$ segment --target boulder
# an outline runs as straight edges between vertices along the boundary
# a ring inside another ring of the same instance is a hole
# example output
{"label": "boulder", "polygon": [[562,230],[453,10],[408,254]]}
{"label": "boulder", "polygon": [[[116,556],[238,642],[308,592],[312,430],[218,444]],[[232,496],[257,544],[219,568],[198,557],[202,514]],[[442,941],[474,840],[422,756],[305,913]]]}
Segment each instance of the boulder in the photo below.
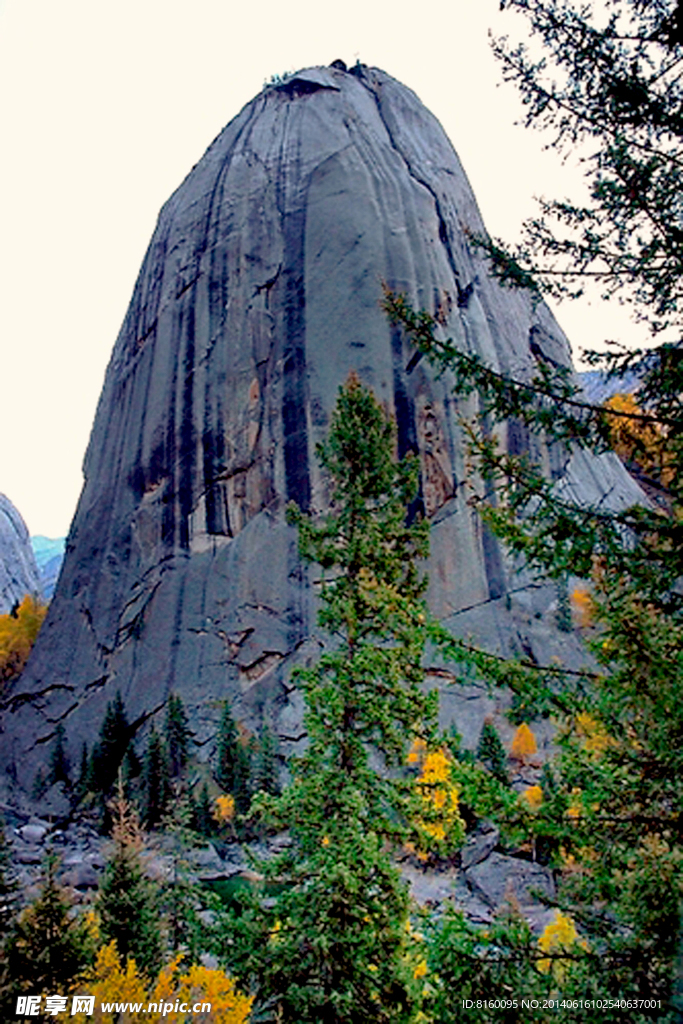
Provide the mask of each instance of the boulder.
{"label": "boulder", "polygon": [[493,852],[488,858],[468,869],[465,873],[466,880],[472,892],[492,908],[498,908],[508,899],[524,909],[537,901],[536,892],[551,898],[555,892],[553,876],[550,869],[533,862]]}
{"label": "boulder", "polygon": [[461,853],[461,867],[466,869],[485,860],[493,851],[499,840],[499,829],[490,822],[481,822],[475,831],[469,835]]}

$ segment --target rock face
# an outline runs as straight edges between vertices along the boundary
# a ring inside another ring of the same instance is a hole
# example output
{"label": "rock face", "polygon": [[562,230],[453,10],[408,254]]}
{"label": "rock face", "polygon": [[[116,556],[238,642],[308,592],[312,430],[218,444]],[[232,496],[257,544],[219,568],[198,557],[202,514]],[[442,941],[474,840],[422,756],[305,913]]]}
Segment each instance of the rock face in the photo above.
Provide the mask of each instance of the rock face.
{"label": "rock face", "polygon": [[[83,741],[95,738],[107,702],[120,690],[131,720],[140,726],[162,708],[170,692],[181,693],[200,744],[208,756],[222,700],[233,702],[235,714],[253,729],[265,713],[278,729],[285,754],[301,735],[301,706],[289,680],[292,664],[317,650],[312,572],[298,560],[295,533],[283,520],[287,500],[312,509],[325,507],[327,489],[315,457],[315,443],[324,438],[339,386],[354,369],[396,416],[399,454],[416,448],[422,464],[422,506],[433,524],[429,601],[446,624],[506,653],[532,649],[543,661],[572,643],[554,630],[554,588],[527,588],[467,506],[463,449],[458,417],[475,406],[454,402],[447,377],[437,379],[424,360],[415,365],[410,347],[379,309],[382,281],[438,315],[449,335],[499,369],[525,378],[540,357],[569,365],[568,343],[545,305],[533,309],[526,296],[501,289],[467,241],[466,230],[484,230],[475,200],[456,154],[437,121],[410,90],[377,69],[336,67],[305,70],[257,95],[222,132],[163,208],[110,362],[85,462],[85,482],[52,608],[27,670],[6,701],[2,757],[11,777],[28,786],[58,721],[63,721],[74,764]],[[639,493],[616,459],[543,448],[511,422],[503,439],[517,451],[531,444],[551,475],[576,498],[631,502]],[[444,690],[443,712],[475,743],[487,697],[448,687],[448,671],[437,667],[430,681]]]}
{"label": "rock face", "polygon": [[42,590],[39,573],[31,546],[28,530],[19,512],[4,494],[0,494],[0,613],[7,613],[16,602],[21,601],[26,594],[39,595]]}

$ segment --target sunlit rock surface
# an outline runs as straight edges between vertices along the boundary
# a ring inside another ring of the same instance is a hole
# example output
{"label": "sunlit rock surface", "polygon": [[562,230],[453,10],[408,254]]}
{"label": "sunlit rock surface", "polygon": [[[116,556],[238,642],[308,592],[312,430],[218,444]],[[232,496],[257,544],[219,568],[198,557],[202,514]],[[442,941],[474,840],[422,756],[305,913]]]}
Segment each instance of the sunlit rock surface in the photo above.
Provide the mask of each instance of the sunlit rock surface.
{"label": "sunlit rock surface", "polygon": [[31,546],[28,530],[20,513],[4,494],[0,494],[0,613],[6,613],[27,594],[39,595],[42,589],[38,569]]}
{"label": "sunlit rock surface", "polygon": [[[417,449],[422,467],[421,503],[433,526],[429,598],[432,608],[449,626],[503,653],[530,652],[542,662],[556,654],[578,657],[576,641],[555,628],[555,587],[534,587],[516,574],[468,506],[460,416],[476,410],[451,398],[448,376],[437,379],[424,360],[411,364],[412,350],[379,309],[382,281],[440,317],[449,336],[494,367],[522,378],[531,374],[538,357],[569,365],[569,344],[544,304],[533,309],[525,295],[500,288],[466,238],[484,227],[466,176],[442,128],[411,91],[378,69],[311,68],[263,90],[222,132],[163,208],[109,365],[84,466],[85,482],[52,608],[27,671],[6,700],[1,756],[12,777],[29,787],[58,721],[63,722],[73,763],[96,735],[107,703],[120,690],[131,720],[139,726],[162,708],[171,690],[182,694],[201,750],[208,754],[223,699],[251,729],[266,715],[275,725],[285,754],[301,735],[301,704],[290,680],[292,664],[319,652],[312,581],[317,571],[300,565],[294,530],[284,524],[284,506],[290,499],[311,510],[325,507],[327,496],[314,448],[325,435],[339,386],[354,369],[397,417],[399,454]],[[516,452],[528,447],[579,500],[607,494],[614,505],[634,501],[639,493],[614,456],[576,455],[570,468],[565,451],[541,447],[512,423],[502,437]],[[496,704],[474,687],[453,689],[448,666],[435,666],[429,682],[443,690],[443,720],[455,720],[469,745],[476,742],[483,714]]]}

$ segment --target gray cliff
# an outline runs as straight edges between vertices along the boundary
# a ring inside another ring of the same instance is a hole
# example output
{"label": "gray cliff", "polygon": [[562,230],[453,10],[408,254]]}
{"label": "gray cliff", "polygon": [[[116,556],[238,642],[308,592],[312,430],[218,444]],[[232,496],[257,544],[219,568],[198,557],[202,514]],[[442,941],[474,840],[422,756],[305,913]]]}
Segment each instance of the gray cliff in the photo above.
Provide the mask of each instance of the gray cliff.
{"label": "gray cliff", "polygon": [[21,515],[12,503],[5,495],[0,493],[0,613],[7,613],[28,594],[38,596],[42,590],[39,572],[32,549],[28,530]]}
{"label": "gray cliff", "polygon": [[[326,506],[326,486],[315,457],[315,444],[324,437],[340,383],[355,369],[397,417],[399,453],[416,448],[422,461],[422,504],[433,525],[429,602],[446,624],[506,654],[531,650],[540,660],[579,649],[554,629],[556,592],[519,577],[468,506],[460,417],[476,407],[451,398],[448,376],[437,379],[424,360],[412,365],[410,347],[379,309],[382,281],[440,316],[450,337],[500,370],[528,378],[539,356],[569,366],[569,345],[548,309],[493,282],[465,232],[484,229],[468,180],[441,126],[410,90],[376,68],[311,68],[264,90],[231,121],[162,209],[110,362],[84,464],[85,482],[50,613],[26,672],[5,701],[1,757],[9,774],[28,786],[60,720],[75,764],[83,740],[93,742],[108,701],[120,690],[131,718],[139,727],[162,708],[171,690],[182,694],[201,749],[209,756],[221,700],[230,700],[237,716],[253,729],[264,713],[276,724],[285,754],[301,737],[301,702],[290,680],[292,664],[318,651],[311,571],[298,560],[295,532],[284,523],[284,504],[291,499],[312,510]],[[631,503],[640,493],[614,456],[592,456],[544,447],[510,423],[501,439],[517,451],[530,446],[565,492],[579,499]],[[443,689],[443,716],[456,719],[468,742],[475,742],[486,702],[478,701],[476,722],[469,710],[473,690],[449,688],[447,667],[436,667],[431,681]]]}

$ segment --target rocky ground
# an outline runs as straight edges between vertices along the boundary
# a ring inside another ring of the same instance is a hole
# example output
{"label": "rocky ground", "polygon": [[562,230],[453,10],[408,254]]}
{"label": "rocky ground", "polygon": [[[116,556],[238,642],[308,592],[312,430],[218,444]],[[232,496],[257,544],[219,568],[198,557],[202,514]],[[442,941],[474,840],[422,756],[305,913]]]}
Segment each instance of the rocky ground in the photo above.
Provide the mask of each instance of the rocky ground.
{"label": "rocky ground", "polygon": [[[539,935],[554,913],[543,904],[542,895],[553,897],[555,886],[552,870],[533,861],[530,850],[509,851],[501,849],[498,829],[490,822],[483,821],[468,835],[465,845],[453,862],[438,868],[424,866],[411,857],[404,856],[400,868],[417,903],[435,909],[450,901],[475,925],[487,925],[502,906],[511,901]],[[8,823],[6,833],[23,901],[29,902],[39,891],[41,865],[48,851],[54,850],[60,858],[58,877],[76,905],[88,904],[94,900],[111,847],[111,840],[99,834],[94,819],[85,815],[52,821],[0,807]],[[254,877],[246,849],[236,841],[221,841],[183,850],[184,871],[189,881],[203,884],[225,880]],[[177,847],[172,836],[153,832],[148,838],[144,857],[147,874],[158,881],[172,879],[177,861]],[[290,841],[283,832],[251,847],[258,856],[273,855]],[[512,782],[519,791],[538,782],[538,768],[523,768]]]}

